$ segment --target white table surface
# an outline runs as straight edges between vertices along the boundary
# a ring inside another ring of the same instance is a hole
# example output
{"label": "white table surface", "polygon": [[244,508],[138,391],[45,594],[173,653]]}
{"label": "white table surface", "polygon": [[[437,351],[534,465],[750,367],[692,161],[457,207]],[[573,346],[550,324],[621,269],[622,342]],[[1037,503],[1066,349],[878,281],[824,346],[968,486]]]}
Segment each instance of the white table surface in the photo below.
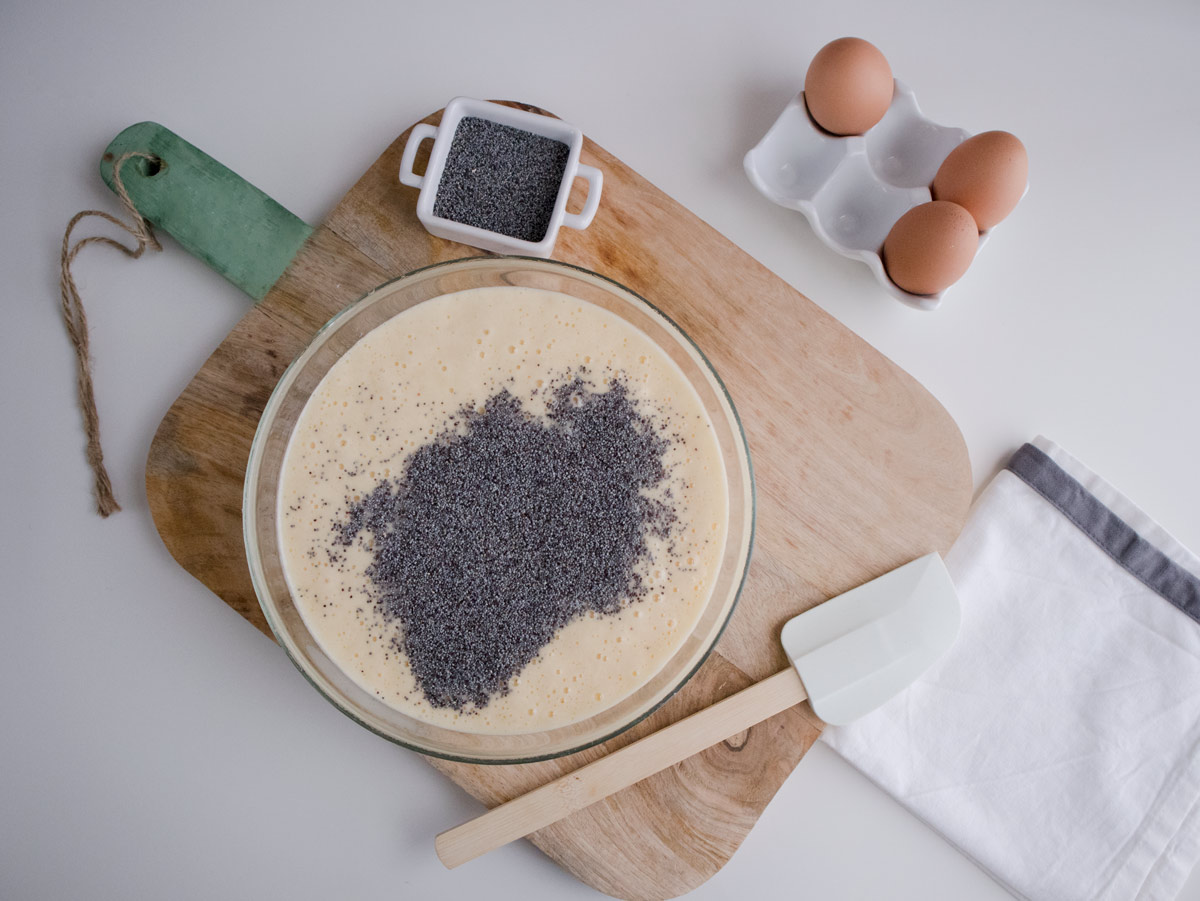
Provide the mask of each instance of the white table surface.
{"label": "white table surface", "polygon": [[[151,524],[142,480],[147,450],[160,417],[247,307],[249,300],[167,239],[165,252],[134,262],[104,248],[85,251],[76,268],[91,320],[96,382],[107,460],[124,512],[104,522],[92,512],[70,349],[58,312],[57,254],[66,220],[80,208],[118,209],[95,171],[105,144],[127,124],[156,119],[213,154],[310,223],[320,221],[398,133],[457,94],[527,100],[570,120],[918,378],[958,420],[980,487],[1020,443],[1043,432],[1097,470],[1191,548],[1200,548],[1197,249],[1200,190],[1200,7],[1194,1],[1122,3],[719,3],[405,3],[164,2],[8,0],[0,11],[0,125],[6,325],[0,358],[5,626],[0,630],[0,896],[7,898],[600,898],[523,842],[449,873],[435,859],[432,835],[482,809],[415,756],[360,729],[316,694],[273,646],[172,561]],[[740,160],[800,86],[810,57],[824,42],[848,33],[875,41],[932,119],[973,132],[1001,128],[1021,136],[1031,156],[1030,191],[935,314],[907,309],[885,295],[866,267],[827,250],[800,215],[772,206],[747,183]],[[814,898],[1008,898],[1003,888],[821,745],[787,781],[733,860],[693,897],[798,898],[796,877]],[[1182,897],[1200,900],[1200,874],[1193,874]]]}

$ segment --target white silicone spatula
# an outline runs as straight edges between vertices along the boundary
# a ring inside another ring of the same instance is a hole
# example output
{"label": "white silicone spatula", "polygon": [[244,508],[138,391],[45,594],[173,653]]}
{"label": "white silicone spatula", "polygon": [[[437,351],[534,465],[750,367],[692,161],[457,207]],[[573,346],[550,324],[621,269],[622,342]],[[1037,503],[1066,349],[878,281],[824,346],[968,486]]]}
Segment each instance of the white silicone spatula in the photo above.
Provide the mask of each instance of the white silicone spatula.
{"label": "white silicone spatula", "polygon": [[920,558],[792,618],[782,628],[781,641],[792,666],[704,710],[439,835],[436,840],[437,855],[449,869],[553,823],[744,730],[807,698],[816,714],[828,724],[845,724],[877,708],[920,676],[952,644],[961,620],[956,593],[940,556],[935,553]]}

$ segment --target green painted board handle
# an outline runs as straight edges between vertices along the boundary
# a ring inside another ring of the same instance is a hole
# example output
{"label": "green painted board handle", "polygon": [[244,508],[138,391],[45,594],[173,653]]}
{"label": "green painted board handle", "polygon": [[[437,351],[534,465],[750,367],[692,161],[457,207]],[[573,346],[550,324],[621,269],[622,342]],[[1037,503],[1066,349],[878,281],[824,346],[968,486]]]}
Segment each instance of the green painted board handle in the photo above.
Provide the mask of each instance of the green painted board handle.
{"label": "green painted board handle", "polygon": [[144,122],[126,128],[109,144],[100,164],[101,177],[113,189],[113,164],[121,155],[134,150],[155,155],[163,162],[156,166],[142,157],[129,158],[121,167],[121,179],[136,209],[153,225],[171,235],[184,248],[230,280],[257,301],[271,288],[312,233],[313,228],[224,166],[158,123]]}

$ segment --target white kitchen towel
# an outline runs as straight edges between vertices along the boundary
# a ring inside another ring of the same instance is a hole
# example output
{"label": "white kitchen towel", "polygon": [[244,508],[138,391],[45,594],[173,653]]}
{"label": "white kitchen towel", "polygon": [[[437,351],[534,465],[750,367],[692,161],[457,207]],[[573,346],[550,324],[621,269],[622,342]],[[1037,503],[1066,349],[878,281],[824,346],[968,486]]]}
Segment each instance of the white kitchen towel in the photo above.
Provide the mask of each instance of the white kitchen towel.
{"label": "white kitchen towel", "polygon": [[1200,561],[1094,474],[1041,437],[1020,449],[978,498],[964,530],[945,559],[962,603],[963,623],[955,645],[929,672],[900,696],[853,725],[825,730],[825,741],[1019,896],[1030,899],[1170,899],[1176,896],[1200,854]]}

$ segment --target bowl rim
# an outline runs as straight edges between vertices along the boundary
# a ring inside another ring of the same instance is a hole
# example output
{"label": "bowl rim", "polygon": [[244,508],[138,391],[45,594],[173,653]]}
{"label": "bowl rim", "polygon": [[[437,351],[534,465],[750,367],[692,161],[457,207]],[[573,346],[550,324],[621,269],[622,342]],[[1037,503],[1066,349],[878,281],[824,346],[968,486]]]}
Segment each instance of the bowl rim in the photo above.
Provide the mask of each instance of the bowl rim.
{"label": "bowl rim", "polygon": [[[348,303],[317,330],[276,381],[255,430],[243,483],[242,502],[243,545],[255,596],[277,642],[294,666],[325,700],[364,729],[419,754],[449,761],[482,765],[507,765],[540,762],[569,756],[608,741],[639,724],[660,709],[692,679],[717,647],[741,599],[753,554],[757,525],[757,490],[753,461],[743,423],[728,389],[719,372],[695,341],[677,322],[645,297],[613,278],[575,264],[544,258],[504,254],[486,254],[441,261],[417,268],[380,283]],[[492,265],[506,261],[545,270],[564,269],[603,281],[634,298],[664,320],[689,345],[713,379],[731,415],[736,442],[745,465],[748,526],[744,552],[739,558],[741,570],[726,614],[693,665],[656,702],[630,720],[597,736],[562,750],[509,757],[477,757],[429,748],[384,731],[359,716],[338,694],[317,681],[293,651],[291,635],[274,614],[271,604],[266,600],[271,594],[256,541],[257,510],[256,493],[264,450],[277,411],[296,372],[322,347],[324,337],[354,315],[367,298],[397,283],[444,268]]]}

